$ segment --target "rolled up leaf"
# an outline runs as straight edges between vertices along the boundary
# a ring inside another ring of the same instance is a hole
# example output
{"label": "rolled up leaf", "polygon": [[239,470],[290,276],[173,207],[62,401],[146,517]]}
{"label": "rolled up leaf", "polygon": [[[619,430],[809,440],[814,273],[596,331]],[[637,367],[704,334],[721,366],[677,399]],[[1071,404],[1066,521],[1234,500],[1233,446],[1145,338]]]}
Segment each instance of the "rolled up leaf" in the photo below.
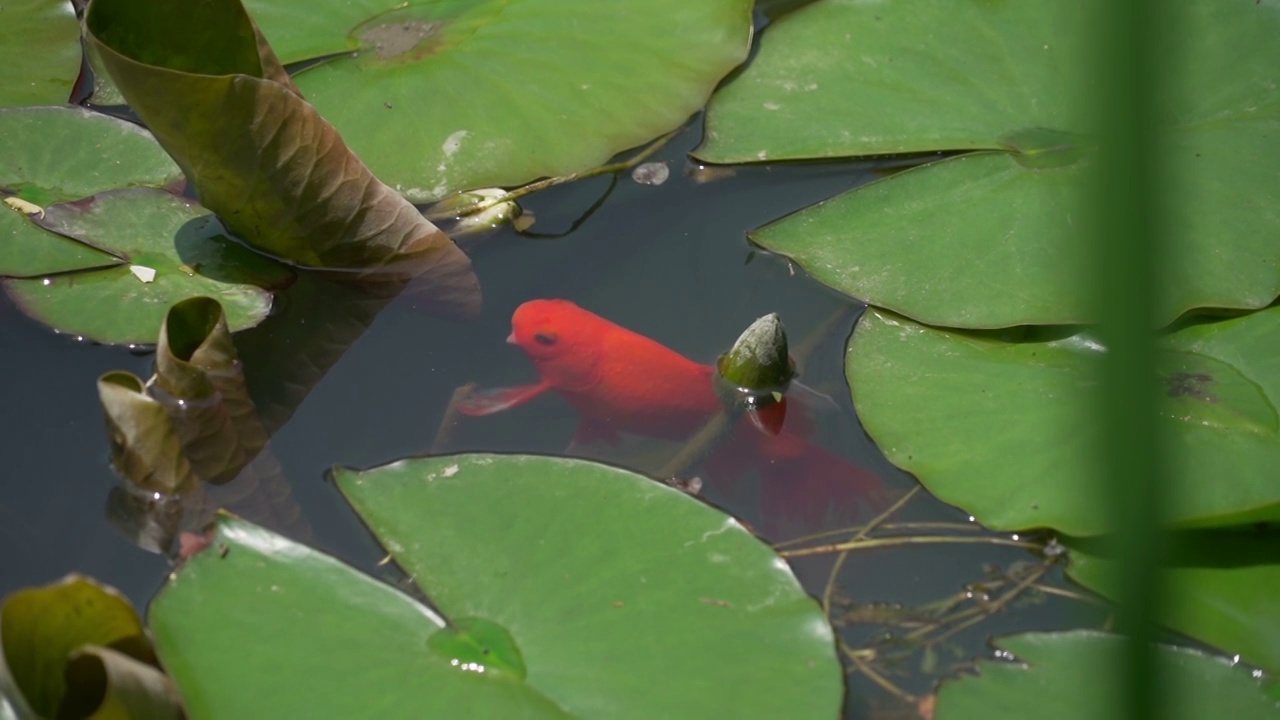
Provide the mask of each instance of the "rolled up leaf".
{"label": "rolled up leaf", "polygon": [[192,298],[173,305],[161,329],[156,356],[156,388],[166,394],[184,450],[202,480],[216,484],[231,480],[266,444],[268,437],[245,386],[240,363],[220,305],[212,298]]}
{"label": "rolled up leaf", "polygon": [[217,213],[229,230],[264,251],[305,266],[364,270],[396,268],[415,275],[431,269],[440,275],[442,309],[449,314],[478,312],[478,285],[465,255],[412,205],[376,178],[329,124],[298,93],[238,0],[180,3],[157,0],[97,0],[85,16],[89,38],[129,104],[185,172],[203,204]]}
{"label": "rolled up leaf", "polygon": [[171,422],[168,411],[163,405],[147,394],[144,382],[129,372],[114,371],[104,374],[98,381],[99,398],[104,409],[111,445],[113,465],[118,473],[138,489],[166,494],[176,494],[195,486],[198,482]]}
{"label": "rolled up leaf", "polygon": [[84,645],[109,646],[143,662],[155,664],[155,656],[136,610],[119,592],[83,576],[72,574],[57,582],[44,586],[19,590],[6,597],[0,610],[0,687],[15,688],[32,711],[42,717],[55,717],[67,694],[65,668],[72,653]]}
{"label": "rolled up leaf", "polygon": [[105,720],[119,718],[179,719],[184,717],[181,697],[172,681],[158,668],[106,647],[86,646],[73,653],[67,665],[66,676],[68,691],[60,713],[61,717],[91,717]]}

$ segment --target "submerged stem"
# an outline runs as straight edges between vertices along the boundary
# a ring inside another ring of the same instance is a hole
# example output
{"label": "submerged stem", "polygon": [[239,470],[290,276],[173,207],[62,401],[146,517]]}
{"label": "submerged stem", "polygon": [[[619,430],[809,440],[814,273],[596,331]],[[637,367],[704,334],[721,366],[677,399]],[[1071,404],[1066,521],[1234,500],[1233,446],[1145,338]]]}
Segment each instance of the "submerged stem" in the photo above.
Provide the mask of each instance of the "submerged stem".
{"label": "submerged stem", "polygon": [[[716,444],[732,427],[730,413],[723,409],[704,425],[667,463],[658,474],[661,479],[676,477],[702,460]],[[738,416],[734,413],[733,420]]]}
{"label": "submerged stem", "polygon": [[[960,523],[940,521],[911,521],[895,523],[885,523],[879,526],[880,530],[891,531],[914,529],[951,530],[962,532],[979,532],[983,530],[980,526],[970,523]],[[777,542],[773,546],[776,551],[784,548],[833,537],[857,532],[866,526],[855,526],[844,528],[834,529]]]}
{"label": "submerged stem", "polygon": [[458,413],[457,407],[459,403],[473,392],[477,386],[473,383],[469,383],[455,389],[443,414],[436,433],[430,448],[431,454],[438,454],[448,445],[452,438],[453,430],[457,423]]}
{"label": "submerged stem", "polygon": [[832,544],[779,552],[780,556],[784,558],[800,557],[846,551],[919,544],[986,544],[1016,547],[1033,550],[1040,550],[1043,544],[995,537],[915,536],[867,539],[853,542]]}
{"label": "submerged stem", "polygon": [[905,637],[909,639],[919,639],[933,631],[954,623],[958,623],[939,635],[927,641],[927,644],[937,644],[984,619],[993,615],[1040,580],[1052,565],[1053,561],[1047,561],[1042,563],[1009,590],[992,601],[963,610],[907,633]]}
{"label": "submerged stem", "polygon": [[[905,505],[921,489],[918,484],[905,494],[867,524],[860,528],[846,543],[852,543],[864,541],[868,533],[875,529]],[[838,557],[829,573],[822,597],[822,608],[824,613],[830,621],[831,601],[837,578],[848,556],[848,550],[843,550]]]}
{"label": "submerged stem", "polygon": [[870,663],[856,654],[848,654],[849,659],[856,669],[882,688],[905,702],[913,703],[918,699],[897,686],[874,669]]}

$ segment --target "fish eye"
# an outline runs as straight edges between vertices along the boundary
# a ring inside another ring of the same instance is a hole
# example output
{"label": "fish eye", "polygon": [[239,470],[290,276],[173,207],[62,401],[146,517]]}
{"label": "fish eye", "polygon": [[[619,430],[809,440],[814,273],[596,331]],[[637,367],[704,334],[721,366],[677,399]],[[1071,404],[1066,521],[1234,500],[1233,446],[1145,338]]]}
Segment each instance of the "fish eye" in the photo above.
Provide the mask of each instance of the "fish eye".
{"label": "fish eye", "polygon": [[536,333],[534,336],[534,340],[539,344],[546,346],[554,345],[556,342],[556,336],[552,334]]}

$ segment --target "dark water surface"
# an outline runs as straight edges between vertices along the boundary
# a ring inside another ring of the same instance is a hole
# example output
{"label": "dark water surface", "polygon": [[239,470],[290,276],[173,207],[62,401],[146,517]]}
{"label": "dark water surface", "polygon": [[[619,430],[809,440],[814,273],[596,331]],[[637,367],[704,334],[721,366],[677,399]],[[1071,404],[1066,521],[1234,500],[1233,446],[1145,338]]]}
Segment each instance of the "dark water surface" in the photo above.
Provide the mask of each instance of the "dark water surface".
{"label": "dark water surface", "polygon": [[[827,443],[857,464],[880,475],[896,495],[913,486],[913,480],[888,465],[856,423],[843,376],[843,346],[861,306],[820,286],[782,258],[751,249],[746,231],[876,177],[871,163],[843,163],[748,167],[715,182],[697,183],[688,176],[686,154],[701,133],[696,124],[654,158],[670,162],[672,179],[655,188],[621,177],[605,203],[574,233],[559,239],[530,240],[505,229],[469,247],[484,290],[484,314],[472,325],[437,319],[423,313],[412,291],[394,300],[347,350],[274,436],[270,448],[311,531],[310,542],[375,575],[382,553],[323,474],[335,464],[365,467],[428,451],[453,388],[472,380],[486,387],[532,382],[536,375],[520,350],[504,343],[514,307],[531,298],[564,297],[700,361],[711,362],[756,316],[780,312],[794,346],[842,309],[844,313],[802,366],[806,384],[829,393],[842,407]],[[160,587],[168,562],[129,543],[104,520],[104,500],[116,481],[108,465],[108,444],[95,387],[96,377],[115,368],[148,377],[152,358],[123,348],[101,347],[56,334],[26,318],[0,296],[0,433],[5,451],[5,492],[0,502],[0,594],[79,571],[118,587],[141,606]],[[1036,560],[1023,550],[982,545],[934,545],[863,552],[849,559],[839,592],[858,601],[917,604],[953,595],[984,576],[984,565]],[[454,428],[450,449],[562,453],[578,422],[570,406],[550,396],[495,416],[463,419]],[[1079,625],[1073,606],[1049,597],[1042,603],[1015,608],[960,634],[939,664],[988,653],[988,637],[1023,629]],[[597,178],[536,195],[527,204],[537,216],[534,232],[550,233],[566,229],[610,187],[610,178]],[[862,674],[852,680],[849,716],[862,717],[892,702]],[[897,519],[966,522],[966,515],[921,495]],[[926,693],[933,679],[917,671],[918,656],[891,679],[910,692]],[[796,565],[812,592],[821,592],[829,559]],[[847,631],[850,643],[865,643],[880,630],[862,626]]]}

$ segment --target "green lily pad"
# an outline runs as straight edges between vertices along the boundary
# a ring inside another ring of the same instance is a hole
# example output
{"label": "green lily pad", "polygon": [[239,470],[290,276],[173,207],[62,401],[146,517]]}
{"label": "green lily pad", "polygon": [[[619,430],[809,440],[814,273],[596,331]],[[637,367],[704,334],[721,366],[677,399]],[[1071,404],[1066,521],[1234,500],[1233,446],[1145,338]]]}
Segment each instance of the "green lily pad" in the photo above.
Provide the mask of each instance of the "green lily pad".
{"label": "green lily pad", "polygon": [[[1186,532],[1175,534],[1171,558],[1161,577],[1161,599],[1156,620],[1173,629],[1217,647],[1229,655],[1239,655],[1245,662],[1259,666],[1273,673],[1280,673],[1280,535],[1273,529]],[[1118,584],[1114,562],[1098,554],[1086,543],[1072,542],[1068,575],[1084,586],[1109,597],[1115,597]]]}
{"label": "green lily pad", "polygon": [[[769,26],[753,64],[716,94],[708,109],[707,140],[694,154],[710,162],[735,162],[937,151],[986,151],[935,162],[860,188],[758,230],[751,237],[767,248],[791,257],[819,280],[847,294],[929,324],[973,328],[1075,323],[1090,319],[1078,288],[1089,282],[1081,205],[1093,151],[1075,100],[1090,35],[1082,5],[1057,3],[853,3],[819,0]],[[1169,95],[1160,103],[1162,176],[1167,178],[1169,284],[1159,312],[1165,323],[1197,307],[1262,308],[1280,293],[1280,185],[1271,180],[1280,157],[1280,44],[1280,7],[1273,3],[1186,3],[1170,4],[1170,23],[1182,33],[1156,33]]]}
{"label": "green lily pad", "polygon": [[406,460],[369,471],[335,470],[336,482],[369,527],[446,616],[482,618],[506,628],[520,651],[528,683],[575,717],[834,717],[840,706],[843,687],[830,629],[820,610],[773,551],[729,517],[673,489],[627,471],[581,460],[524,456],[462,455]]}
{"label": "green lily pad", "polygon": [[[253,253],[226,237],[219,222],[198,204],[155,189],[141,188],[105,192],[82,201],[49,206],[40,222],[46,227],[126,259],[127,265],[37,279],[7,279],[0,283],[16,304],[29,315],[61,331],[106,343],[153,343],[171,304],[195,295],[216,298],[226,310],[228,324],[233,331],[253,326],[265,318],[271,307],[271,294],[257,284],[270,285],[286,282],[292,272],[276,262]],[[154,281],[146,282],[134,275],[131,266],[155,270]]]}
{"label": "green lily pad", "polygon": [[[56,717],[60,707],[69,699],[66,669],[73,653],[84,646],[112,647],[134,658],[154,665],[155,659],[137,613],[129,602],[116,591],[88,578],[72,574],[60,581],[43,587],[22,589],[7,596],[0,611],[0,645],[4,651],[0,663],[0,687],[13,686],[20,694],[5,693],[7,702],[23,701],[40,717]],[[83,698],[77,697],[76,704],[83,704]]]}
{"label": "green lily pad", "polygon": [[[944,682],[938,692],[935,717],[939,720],[985,720],[995,717],[1017,717],[1033,707],[1037,716],[1049,720],[1106,720],[1123,718],[1121,657],[1123,637],[1089,631],[1073,631],[1057,633],[1029,633],[1000,639],[996,645],[1018,661],[994,660],[980,662],[978,675]],[[1190,649],[1157,646],[1156,656],[1162,675],[1158,717],[1174,720],[1198,720],[1215,716],[1248,720],[1276,717],[1276,707],[1247,669]]]}
{"label": "green lily pad", "polygon": [[[77,200],[109,189],[136,186],[168,186],[181,180],[181,172],[150,134],[132,123],[76,107],[35,107],[0,110],[0,187],[41,208],[54,203]],[[74,241],[41,230],[20,213],[0,206],[0,276],[27,277],[119,264],[121,259]],[[8,4],[0,12],[9,12]]]}
{"label": "green lily pad", "polygon": [[[0,27],[4,27],[6,41],[0,44],[0,67],[4,68],[6,79],[0,86],[0,107],[39,105],[67,102],[81,66],[81,55],[79,26],[71,0],[13,0],[0,5]],[[6,134],[0,130],[0,139]]]}
{"label": "green lily pad", "polygon": [[236,236],[268,253],[306,266],[375,271],[387,274],[440,275],[435,305],[445,315],[473,315],[479,311],[479,288],[467,257],[412,205],[372,175],[367,167],[351,152],[333,127],[300,97],[238,0],[179,5],[163,0],[97,0],[90,7],[85,21],[91,41],[129,104],[183,169],[201,200]]}
{"label": "green lily pad", "polygon": [[378,176],[416,203],[472,188],[515,185],[543,176],[564,175],[601,164],[613,155],[680,126],[703,106],[718,81],[746,58],[751,36],[750,0],[645,0],[522,2],[459,0],[405,4],[395,0],[304,2],[255,0],[245,3],[284,62],[290,63],[337,53],[351,53],[303,71],[296,78],[299,87]]}
{"label": "green lily pad", "polygon": [[[361,717],[373,712],[380,718],[440,717],[458,713],[460,707],[478,717],[567,717],[566,713],[531,687],[508,674],[460,667],[450,655],[437,652],[431,639],[445,628],[443,620],[428,608],[390,586],[362,574],[331,557],[242,520],[224,516],[218,519],[209,547],[195,554],[153,600],[147,615],[161,660],[182,692],[191,717]],[[280,692],[281,687],[307,687],[306,692]]]}
{"label": "green lily pad", "polygon": [[[795,260],[819,281],[855,297],[927,323],[956,327],[1004,327],[1016,325],[1082,321],[1087,318],[1089,294],[1079,292],[1089,259],[1090,246],[1073,235],[1072,216],[1081,217],[1074,194],[1087,170],[1079,164],[1045,169],[1026,168],[1012,154],[984,152],[932,163],[880,180],[749,233],[752,241]],[[1019,213],[974,212],[988,202],[1017,205]],[[1270,272],[1266,265],[1256,265],[1247,271]]]}
{"label": "green lily pad", "polygon": [[[1093,360],[1101,349],[1084,334],[1034,328],[1020,334],[945,331],[924,326],[874,308],[861,318],[847,348],[846,371],[857,410],[868,433],[893,463],[915,474],[938,498],[966,509],[990,528],[1011,530],[1050,526],[1074,536],[1106,532],[1105,498],[1096,497]],[[1280,519],[1280,488],[1273,475],[1280,462],[1280,436],[1275,407],[1280,395],[1280,307],[1238,318],[1190,325],[1163,338],[1164,351],[1158,378],[1163,394],[1162,416],[1171,439],[1168,520],[1182,527],[1228,525]]]}

